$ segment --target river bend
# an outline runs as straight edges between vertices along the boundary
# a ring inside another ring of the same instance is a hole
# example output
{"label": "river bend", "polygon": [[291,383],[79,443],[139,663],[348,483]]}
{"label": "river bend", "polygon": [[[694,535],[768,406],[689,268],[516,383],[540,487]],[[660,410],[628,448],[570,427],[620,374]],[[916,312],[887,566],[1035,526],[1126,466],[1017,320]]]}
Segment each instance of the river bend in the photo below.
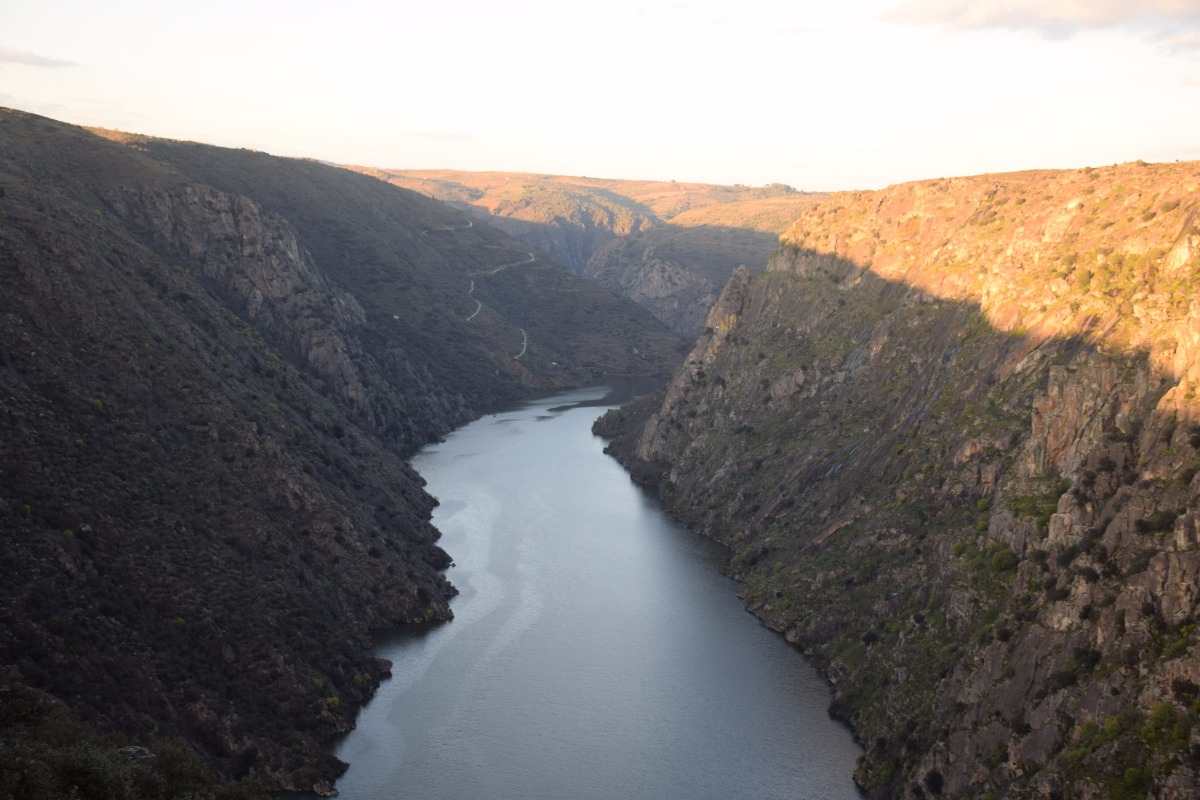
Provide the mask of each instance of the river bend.
{"label": "river bend", "polygon": [[717,545],[677,525],[605,454],[589,426],[603,409],[604,389],[588,389],[537,401],[480,419],[419,454],[412,462],[441,504],[432,518],[456,564],[447,574],[462,592],[453,602],[454,621],[383,641],[377,654],[394,661],[393,678],[385,682],[335,753],[352,766],[337,784],[345,800],[598,800],[859,799],[851,777],[859,751],[845,727],[828,718],[829,689],[801,654],[743,610],[730,580],[719,573],[725,556]]}

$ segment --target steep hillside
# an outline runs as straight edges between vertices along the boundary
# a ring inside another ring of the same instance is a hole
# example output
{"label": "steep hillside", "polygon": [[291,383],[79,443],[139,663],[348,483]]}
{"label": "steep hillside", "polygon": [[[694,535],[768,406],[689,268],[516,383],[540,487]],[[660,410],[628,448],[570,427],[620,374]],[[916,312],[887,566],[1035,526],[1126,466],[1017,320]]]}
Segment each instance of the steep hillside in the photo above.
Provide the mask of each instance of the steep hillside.
{"label": "steep hillside", "polygon": [[1200,164],[1138,165],[1095,170],[1028,173],[925,182],[833,197],[800,218],[762,276],[737,273],[715,306],[687,363],[658,402],[614,414],[600,425],[639,480],[656,484],[675,515],[734,548],[731,566],[750,610],[819,659],[836,687],[835,710],[849,720],[868,751],[857,777],[873,797],[1194,797],[1199,791],[1200,646],[1194,621],[1200,596],[1200,481]]}
{"label": "steep hillside", "polygon": [[608,241],[661,224],[657,212],[643,201],[645,194],[622,191],[628,185],[643,186],[639,183],[513,173],[434,171],[407,171],[353,167],[357,171],[449,203],[486,221],[577,272],[581,271],[593,253]]}
{"label": "steep hillside", "polygon": [[450,203],[476,215],[533,247],[644,307],[677,332],[692,338],[700,331],[705,313],[735,267],[746,264],[754,274],[762,270],[777,245],[777,237],[808,207],[826,195],[799,192],[780,184],[758,187],[534,175],[519,173],[480,173],[445,171],[404,171],[354,167],[358,171]]}
{"label": "steep hillside", "polygon": [[580,279],[508,236],[417,195],[353,173],[314,162],[275,158],[259,153],[137,137],[122,139],[191,178],[229,193],[249,198],[266,211],[285,215],[323,270],[358,298],[375,333],[442,385],[456,389],[473,409],[495,404],[497,370],[508,399],[538,390],[594,381],[606,375],[660,374],[678,364],[678,338],[650,322],[637,306]]}
{"label": "steep hillside", "polygon": [[693,338],[701,332],[708,311],[735,268],[745,265],[755,274],[764,270],[769,256],[777,247],[777,238],[757,231],[735,228],[683,228],[667,225],[613,240],[601,247],[586,264],[583,275],[636,302],[673,330]]}
{"label": "steep hillside", "polygon": [[[0,110],[0,565],[0,706],[34,688],[60,699],[89,726],[156,749],[162,764],[176,763],[181,740],[227,778],[246,776],[272,788],[326,790],[343,766],[327,754],[332,737],[346,730],[389,666],[368,654],[371,631],[450,617],[445,555],[428,520],[434,502],[403,458],[419,446],[482,411],[535,389],[568,385],[613,372],[651,374],[673,362],[676,340],[640,310],[432,201],[335,168],[259,154],[109,134],[109,139],[27,113]],[[105,764],[88,737],[66,755],[54,755],[62,726],[54,726],[42,762]],[[1,785],[15,796],[54,796],[36,770],[24,770]],[[21,740],[22,758],[43,746]]]}

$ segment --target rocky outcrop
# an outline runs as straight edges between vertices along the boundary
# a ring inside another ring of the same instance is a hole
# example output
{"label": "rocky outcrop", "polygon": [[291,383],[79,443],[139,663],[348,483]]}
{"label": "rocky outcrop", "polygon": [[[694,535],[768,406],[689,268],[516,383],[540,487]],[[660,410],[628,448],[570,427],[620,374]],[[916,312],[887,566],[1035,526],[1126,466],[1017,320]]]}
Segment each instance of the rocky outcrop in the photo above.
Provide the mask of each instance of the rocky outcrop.
{"label": "rocky outcrop", "polygon": [[739,265],[748,268],[753,275],[761,272],[778,243],[775,237],[752,231],[712,227],[684,228],[668,226],[617,240],[600,249],[587,264],[584,275],[637,302],[674,330],[691,337],[699,336],[704,326],[704,319],[719,289]]}
{"label": "rocky outcrop", "polygon": [[365,310],[352,295],[330,282],[300,245],[296,233],[283,217],[265,213],[249,199],[197,185],[175,190],[129,185],[111,192],[107,199],[117,214],[145,231],[157,245],[172,256],[181,259],[226,298],[234,312],[246,319],[272,341],[277,342],[331,383],[341,397],[373,423],[377,422],[356,362],[364,358],[352,329],[366,323]]}
{"label": "rocky outcrop", "polygon": [[764,275],[729,286],[686,362],[647,419],[625,411],[624,435],[613,444],[636,469],[654,464],[662,498],[683,521],[732,547],[731,568],[749,609],[815,657],[835,684],[835,711],[849,720],[867,751],[857,777],[872,797],[1176,797],[1196,794],[1199,643],[1196,638],[1200,437],[1194,292],[1200,167],[1132,164],[1108,169],[1019,174],[927,182],[835,197],[800,218]]}
{"label": "rocky outcrop", "polygon": [[679,264],[656,257],[654,246],[649,247],[630,258],[628,242],[617,240],[599,249],[586,266],[584,275],[638,303],[671,328],[684,334],[694,336],[699,334],[707,311],[715,299],[714,288],[707,279]]}

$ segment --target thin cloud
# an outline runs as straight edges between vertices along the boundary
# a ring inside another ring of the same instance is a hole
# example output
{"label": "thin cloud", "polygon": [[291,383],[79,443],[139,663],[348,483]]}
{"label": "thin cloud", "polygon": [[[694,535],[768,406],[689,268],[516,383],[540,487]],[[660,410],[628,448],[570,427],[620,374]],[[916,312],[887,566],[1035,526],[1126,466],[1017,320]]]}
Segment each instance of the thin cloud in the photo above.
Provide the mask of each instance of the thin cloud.
{"label": "thin cloud", "polygon": [[30,51],[13,48],[0,45],[0,64],[7,63],[46,68],[53,68],[79,66],[74,62],[66,61],[37,54]]}
{"label": "thin cloud", "polygon": [[1084,29],[1123,27],[1152,31],[1152,38],[1161,41],[1200,30],[1200,0],[905,0],[884,13],[883,20],[897,23],[942,26],[954,29],[973,29],[996,28],[1015,30],[1036,30],[1051,38],[1067,38]]}
{"label": "thin cloud", "polygon": [[1161,39],[1162,45],[1173,52],[1185,52],[1200,53],[1200,30],[1192,30],[1190,31],[1183,31],[1169,35]]}

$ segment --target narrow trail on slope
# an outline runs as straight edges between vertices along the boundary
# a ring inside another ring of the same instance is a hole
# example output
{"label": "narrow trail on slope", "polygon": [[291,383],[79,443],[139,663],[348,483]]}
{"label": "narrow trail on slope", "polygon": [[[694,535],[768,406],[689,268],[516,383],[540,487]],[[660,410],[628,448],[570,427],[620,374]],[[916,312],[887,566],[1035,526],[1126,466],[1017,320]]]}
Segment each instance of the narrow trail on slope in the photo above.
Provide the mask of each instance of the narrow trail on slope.
{"label": "narrow trail on slope", "polygon": [[[474,312],[465,318],[466,323],[470,321],[481,311],[483,306],[482,302],[477,299],[475,299],[477,306]],[[472,297],[475,286],[474,280],[471,280],[471,284],[468,293],[468,297]]]}
{"label": "narrow trail on slope", "polygon": [[457,226],[447,226],[438,228],[424,229],[420,235],[424,236],[432,232],[435,233],[452,232],[458,230],[465,230],[473,227],[473,221],[469,219],[465,225]]}
{"label": "narrow trail on slope", "polygon": [[468,273],[474,275],[493,275],[498,273],[503,270],[511,267],[531,264],[536,261],[536,255],[529,251],[527,260],[508,263],[498,266],[493,269],[476,271]]}
{"label": "narrow trail on slope", "polygon": [[[495,275],[504,270],[514,267],[532,264],[537,261],[537,256],[532,252],[528,252],[526,260],[508,262],[487,270],[479,270],[468,272],[472,276],[488,276]],[[473,228],[473,220],[467,220],[466,225],[453,225],[422,230],[420,235],[424,236],[430,233],[447,233]],[[472,277],[467,296],[476,302],[476,308],[470,315],[464,318],[464,322],[471,322],[483,309],[483,303],[472,295],[475,289],[475,282]],[[518,360],[527,353],[528,343],[528,337],[524,328],[519,328],[523,338],[521,351],[512,358]]]}

